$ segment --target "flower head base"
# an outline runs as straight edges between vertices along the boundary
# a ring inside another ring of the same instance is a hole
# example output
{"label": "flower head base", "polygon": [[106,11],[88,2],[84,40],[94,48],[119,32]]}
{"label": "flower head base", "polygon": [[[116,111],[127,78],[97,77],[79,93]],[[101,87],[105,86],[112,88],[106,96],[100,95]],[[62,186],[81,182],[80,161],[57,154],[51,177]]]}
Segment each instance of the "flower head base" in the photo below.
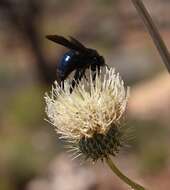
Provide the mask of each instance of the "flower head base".
{"label": "flower head base", "polygon": [[76,149],[78,153],[84,154],[86,158],[90,158],[94,160],[102,159],[106,157],[110,154],[114,155],[118,152],[119,148],[122,144],[123,140],[123,131],[120,123],[124,114],[126,107],[128,99],[128,89],[125,89],[124,84],[118,73],[117,75],[114,69],[108,69],[106,68],[103,75],[100,70],[100,72],[96,77],[94,81],[92,79],[92,75],[93,74],[89,73],[89,80],[83,78],[75,88],[71,94],[70,91],[70,81],[66,80],[64,83],[64,90],[56,83],[54,88],[53,88],[50,96],[46,95],[46,112],[48,117],[50,121],[55,127],[56,132],[60,134],[62,138],[72,143],[72,147]]}

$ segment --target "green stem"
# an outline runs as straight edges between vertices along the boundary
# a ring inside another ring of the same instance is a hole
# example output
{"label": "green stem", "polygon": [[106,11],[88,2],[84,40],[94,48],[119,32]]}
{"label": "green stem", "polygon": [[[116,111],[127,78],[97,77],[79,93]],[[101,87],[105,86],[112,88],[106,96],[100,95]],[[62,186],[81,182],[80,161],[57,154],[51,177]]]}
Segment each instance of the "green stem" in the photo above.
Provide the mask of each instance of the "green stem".
{"label": "green stem", "polygon": [[136,183],[130,179],[119,170],[113,162],[109,156],[106,160],[106,162],[111,169],[118,177],[132,188],[132,189],[137,190],[146,190],[145,188],[140,185]]}
{"label": "green stem", "polygon": [[160,55],[161,56],[164,63],[166,67],[170,74],[170,54],[162,38],[160,33],[159,33],[158,29],[155,24],[152,18],[147,10],[144,5],[142,1],[143,0],[132,0],[132,4],[133,3],[135,7],[142,19],[146,27],[147,28],[150,35],[151,36],[154,43],[157,48]]}

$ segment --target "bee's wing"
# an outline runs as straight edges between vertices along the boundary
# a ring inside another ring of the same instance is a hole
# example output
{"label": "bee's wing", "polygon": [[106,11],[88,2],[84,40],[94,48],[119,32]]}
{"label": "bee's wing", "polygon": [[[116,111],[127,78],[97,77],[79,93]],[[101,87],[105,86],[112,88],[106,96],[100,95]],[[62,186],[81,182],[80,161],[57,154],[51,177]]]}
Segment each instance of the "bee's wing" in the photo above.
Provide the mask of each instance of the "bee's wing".
{"label": "bee's wing", "polygon": [[66,47],[70,49],[74,48],[72,47],[74,46],[70,43],[71,42],[62,36],[56,35],[47,35],[46,38],[61,45]]}
{"label": "bee's wing", "polygon": [[71,37],[71,40],[70,41],[64,37],[63,36],[55,35],[47,35],[46,38],[61,45],[70,49],[72,49],[77,51],[79,52],[84,51],[88,48],[84,48],[86,47],[84,46],[79,42],[75,39]]}
{"label": "bee's wing", "polygon": [[82,51],[86,51],[87,49],[83,44],[76,39],[71,36],[69,36],[71,40],[70,42],[76,46]]}

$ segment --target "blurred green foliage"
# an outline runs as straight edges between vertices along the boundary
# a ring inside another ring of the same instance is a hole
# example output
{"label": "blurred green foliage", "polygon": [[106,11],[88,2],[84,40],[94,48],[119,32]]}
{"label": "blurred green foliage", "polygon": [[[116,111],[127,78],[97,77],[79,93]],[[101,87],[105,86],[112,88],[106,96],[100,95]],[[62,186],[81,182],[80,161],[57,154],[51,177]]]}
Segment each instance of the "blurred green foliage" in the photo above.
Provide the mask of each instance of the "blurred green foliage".
{"label": "blurred green foliage", "polygon": [[166,125],[164,126],[154,121],[142,121],[138,120],[140,121],[129,121],[129,125],[133,127],[133,139],[131,142],[131,144],[133,148],[132,150],[136,152],[138,159],[137,159],[139,163],[141,170],[142,173],[149,174],[153,175],[155,172],[159,173],[159,171],[163,169],[167,166],[169,158],[170,158],[170,154],[168,146],[169,136],[169,132],[170,132]]}
{"label": "blurred green foliage", "polygon": [[[44,120],[45,116],[44,111],[44,89],[39,86],[29,85],[19,89],[10,96],[1,116],[1,120],[0,147],[1,150],[0,155],[0,161],[2,180],[0,183],[2,187],[0,188],[11,189],[15,189],[15,187],[20,187],[24,186],[26,182],[35,176],[40,174],[46,168],[45,163],[47,163],[59,150],[55,141],[53,131],[47,124]],[[8,184],[14,184],[7,188]]]}

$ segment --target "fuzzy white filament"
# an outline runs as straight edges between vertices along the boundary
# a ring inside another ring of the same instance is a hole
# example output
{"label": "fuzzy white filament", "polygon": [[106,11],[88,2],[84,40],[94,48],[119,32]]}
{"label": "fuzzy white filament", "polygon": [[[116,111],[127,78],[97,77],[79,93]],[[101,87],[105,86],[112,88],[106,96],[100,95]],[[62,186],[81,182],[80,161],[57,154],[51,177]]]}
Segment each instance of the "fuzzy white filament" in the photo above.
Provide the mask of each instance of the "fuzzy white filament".
{"label": "fuzzy white filament", "polygon": [[46,102],[46,112],[50,122],[54,125],[57,133],[61,135],[61,138],[74,142],[82,138],[83,136],[88,137],[92,137],[94,133],[98,133],[103,134],[107,133],[112,123],[119,123],[120,120],[125,111],[127,104],[129,93],[129,89],[124,87],[124,83],[123,81],[113,68],[109,69],[106,68],[103,74],[98,74],[93,82],[91,73],[88,81],[84,77],[75,88],[71,94],[70,91],[70,81],[69,79],[64,82],[64,91],[55,81],[55,86],[53,87],[50,95],[46,94],[45,98]]}

